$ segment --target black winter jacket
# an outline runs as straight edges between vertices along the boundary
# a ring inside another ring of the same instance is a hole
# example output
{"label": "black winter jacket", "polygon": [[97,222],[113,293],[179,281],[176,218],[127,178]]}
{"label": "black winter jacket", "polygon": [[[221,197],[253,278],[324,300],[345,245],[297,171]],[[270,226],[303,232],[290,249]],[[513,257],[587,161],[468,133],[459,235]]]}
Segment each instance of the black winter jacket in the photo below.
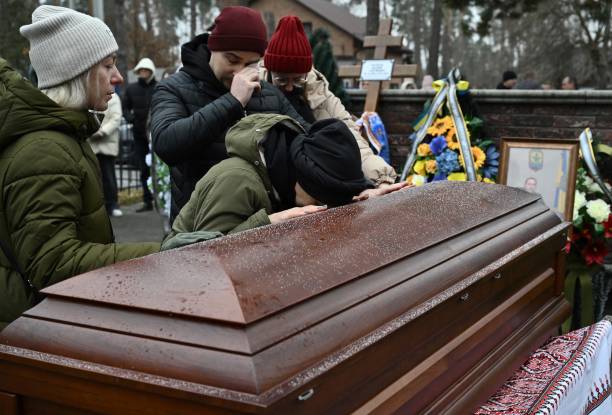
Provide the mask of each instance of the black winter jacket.
{"label": "black winter jacket", "polygon": [[127,121],[133,123],[133,132],[135,140],[148,142],[146,129],[153,92],[157,83],[153,78],[148,84],[144,79],[140,79],[136,82],[127,86],[122,103],[123,105],[123,114]]}
{"label": "black winter jacket", "polygon": [[210,53],[207,47],[208,34],[202,34],[183,46],[181,51],[183,66],[180,72],[160,82],[154,93],[151,106],[151,124],[153,148],[156,154],[171,167],[172,200],[171,222],[189,199],[198,180],[204,176],[211,167],[227,157],[225,145],[225,135],[228,129],[244,116],[254,113],[276,113],[290,116],[306,128],[310,126],[299,115],[284,96],[277,88],[263,81],[261,90],[254,92],[245,109],[241,104],[215,76],[209,64]]}

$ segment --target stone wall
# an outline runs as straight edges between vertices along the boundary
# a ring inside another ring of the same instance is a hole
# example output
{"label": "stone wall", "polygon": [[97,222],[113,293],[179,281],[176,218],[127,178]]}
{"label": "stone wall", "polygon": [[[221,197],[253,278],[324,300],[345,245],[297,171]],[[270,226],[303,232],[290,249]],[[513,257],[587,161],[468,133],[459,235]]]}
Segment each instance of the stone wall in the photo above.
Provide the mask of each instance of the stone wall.
{"label": "stone wall", "polygon": [[[485,123],[486,135],[498,141],[504,137],[525,137],[575,139],[585,127],[590,127],[596,137],[608,144],[612,144],[612,91],[528,91],[472,90],[472,95]],[[378,111],[384,121],[391,145],[392,164],[400,171],[409,149],[408,135],[412,132],[411,124],[420,113],[426,100],[432,97],[434,93],[416,90],[387,90],[382,92]],[[349,112],[359,115],[363,109],[365,98],[365,90],[350,90],[351,102]]]}

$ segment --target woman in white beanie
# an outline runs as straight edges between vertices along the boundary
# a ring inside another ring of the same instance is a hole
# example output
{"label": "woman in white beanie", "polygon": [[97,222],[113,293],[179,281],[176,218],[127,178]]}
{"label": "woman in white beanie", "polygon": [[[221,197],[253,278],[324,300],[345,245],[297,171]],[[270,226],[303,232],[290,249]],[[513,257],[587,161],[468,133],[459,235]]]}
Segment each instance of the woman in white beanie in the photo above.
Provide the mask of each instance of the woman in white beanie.
{"label": "woman in white beanie", "polygon": [[114,91],[113,85],[123,81],[115,65],[117,44],[109,28],[100,20],[66,8],[45,5],[37,8],[32,15],[32,24],[21,27],[20,31],[30,42],[30,60],[38,76],[39,91],[0,58],[0,329],[38,301],[39,289],[78,274],[116,262],[156,252],[160,245],[153,243],[131,244],[116,244],[104,204],[97,160],[86,140],[98,129],[99,123],[90,110],[105,111]]}

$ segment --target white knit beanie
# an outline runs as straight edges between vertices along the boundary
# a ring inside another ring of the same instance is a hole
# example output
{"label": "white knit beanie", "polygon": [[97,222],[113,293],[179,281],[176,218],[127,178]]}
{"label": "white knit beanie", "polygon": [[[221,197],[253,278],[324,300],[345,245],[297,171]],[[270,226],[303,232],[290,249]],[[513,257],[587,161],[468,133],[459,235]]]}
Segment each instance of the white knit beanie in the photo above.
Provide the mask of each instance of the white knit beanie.
{"label": "white knit beanie", "polygon": [[32,24],[25,25],[20,28],[20,33],[30,41],[29,57],[38,78],[38,87],[42,89],[57,86],[76,77],[89,69],[106,57],[117,51],[118,46],[112,32],[104,22],[97,18],[67,8],[48,5],[42,5],[35,9],[32,15]]}

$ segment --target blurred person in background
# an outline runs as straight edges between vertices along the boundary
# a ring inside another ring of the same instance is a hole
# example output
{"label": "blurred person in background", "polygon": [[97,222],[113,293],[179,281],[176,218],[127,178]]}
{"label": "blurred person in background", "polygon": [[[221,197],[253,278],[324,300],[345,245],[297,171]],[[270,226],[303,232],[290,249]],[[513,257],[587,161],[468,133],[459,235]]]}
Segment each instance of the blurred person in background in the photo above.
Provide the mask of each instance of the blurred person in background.
{"label": "blurred person in background", "polygon": [[531,71],[527,71],[524,75],[522,79],[516,84],[516,89],[527,90],[538,90],[542,89],[540,82],[536,80],[535,72]]}
{"label": "blurred person in background", "polygon": [[89,142],[98,160],[102,176],[102,184],[106,210],[109,215],[116,217],[124,215],[119,208],[118,202],[117,185],[115,167],[115,160],[119,153],[119,129],[121,122],[122,115],[121,100],[115,92],[108,103],[108,107],[104,112],[104,117],[99,129],[89,138]]}
{"label": "blurred person in background", "polygon": [[421,85],[421,89],[423,90],[432,91],[434,90],[433,85],[434,80],[432,76],[428,74],[427,74],[423,76],[423,79]]}
{"label": "blurred person in background", "polygon": [[562,79],[561,85],[561,89],[564,90],[577,90],[578,88],[578,84],[576,78],[573,76],[567,76]]}
{"label": "blurred person in background", "polygon": [[150,151],[148,122],[149,114],[153,92],[157,83],[155,76],[155,66],[152,60],[148,58],[142,58],[133,70],[138,77],[137,82],[128,85],[124,94],[123,105],[124,116],[128,122],[133,123],[134,151],[134,159],[140,171],[141,186],[143,193],[143,206],[135,211],[140,212],[149,211],[153,209],[153,198],[148,186],[147,181],[150,176],[150,168],[146,161],[146,158]]}
{"label": "blurred person in background", "polygon": [[517,81],[517,76],[515,72],[510,70],[503,72],[502,79],[502,81],[497,85],[496,89],[513,89],[516,87]]}

